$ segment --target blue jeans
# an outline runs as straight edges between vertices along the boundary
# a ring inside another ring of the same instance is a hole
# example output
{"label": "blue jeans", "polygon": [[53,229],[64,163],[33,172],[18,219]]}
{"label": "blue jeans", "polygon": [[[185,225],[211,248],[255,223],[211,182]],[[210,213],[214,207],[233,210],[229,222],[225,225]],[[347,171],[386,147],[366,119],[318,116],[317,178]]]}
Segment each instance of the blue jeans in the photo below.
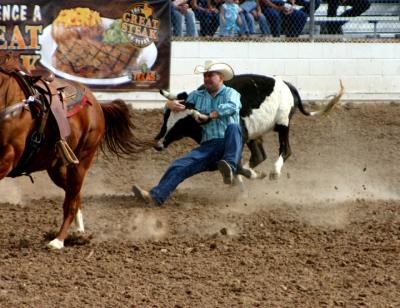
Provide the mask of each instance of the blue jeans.
{"label": "blue jeans", "polygon": [[[242,21],[241,30],[241,34],[255,34],[255,20],[253,14],[251,13],[257,9],[256,1],[245,1],[239,6],[244,10],[240,13],[240,17]],[[263,34],[269,34],[270,32],[269,27],[267,23],[267,21],[264,15],[260,15],[259,18],[260,29]]]}
{"label": "blue jeans", "polygon": [[[239,14],[241,18],[242,22],[241,27],[241,34],[255,34],[255,19],[253,15],[249,12],[243,11],[243,12]],[[258,19],[258,20],[260,27],[261,33],[265,35],[270,33],[269,27],[266,18],[263,14],[261,14]]]}
{"label": "blue jeans", "polygon": [[198,35],[196,26],[195,21],[195,16],[194,12],[190,9],[187,10],[185,15],[178,11],[176,7],[172,4],[171,5],[171,18],[172,32],[174,36],[183,36],[183,28],[182,26],[183,22],[183,18],[185,19],[186,29],[186,36],[188,36],[197,37]]}
{"label": "blue jeans", "polygon": [[178,185],[186,179],[194,175],[204,171],[212,171],[217,169],[217,162],[220,160],[224,160],[228,162],[231,167],[233,172],[236,172],[238,164],[241,158],[242,148],[242,134],[240,124],[229,124],[225,133],[225,138],[209,140],[210,141],[205,142],[182,157],[174,161],[164,174],[157,185],[150,190],[150,194],[157,203],[161,204],[165,202]]}
{"label": "blue jeans", "polygon": [[308,15],[304,11],[295,9],[291,14],[287,15],[271,7],[263,6],[262,11],[265,16],[270,24],[271,32],[274,37],[279,37],[284,29],[284,34],[289,37],[296,37],[300,35],[306,23]]}

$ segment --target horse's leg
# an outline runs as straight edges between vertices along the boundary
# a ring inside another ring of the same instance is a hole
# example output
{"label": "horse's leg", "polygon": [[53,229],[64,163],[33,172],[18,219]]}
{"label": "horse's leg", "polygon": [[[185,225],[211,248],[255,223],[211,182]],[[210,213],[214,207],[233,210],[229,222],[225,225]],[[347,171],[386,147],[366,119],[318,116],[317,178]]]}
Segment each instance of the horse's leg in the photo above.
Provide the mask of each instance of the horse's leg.
{"label": "horse's leg", "polygon": [[[57,167],[50,169],[47,170],[49,176],[56,185],[66,191],[66,188],[67,168],[64,166],[60,167]],[[79,207],[76,215],[73,222],[73,229],[70,230],[73,232],[77,232],[84,233],[84,230],[83,215],[80,207]]]}
{"label": "horse's leg", "polygon": [[279,156],[277,160],[274,165],[274,169],[270,173],[270,179],[275,179],[279,178],[284,163],[291,154],[291,150],[289,142],[289,127],[285,125],[277,125],[275,129],[278,133],[279,137]]}
{"label": "horse's leg", "polygon": [[88,169],[89,169],[95,153],[94,151],[89,155],[84,158],[80,158],[80,162],[79,165],[67,168],[65,182],[65,197],[63,207],[63,216],[64,218],[63,223],[57,237],[48,244],[48,247],[56,249],[60,249],[64,247],[64,241],[68,234],[69,227],[75,218],[77,217],[78,222],[83,224],[82,215],[78,214],[81,206],[80,193],[84,178]]}
{"label": "horse's leg", "polygon": [[8,172],[9,174],[13,168],[14,158],[15,160],[15,155],[14,148],[10,145],[5,145],[0,151],[0,179],[2,179],[7,176]]}

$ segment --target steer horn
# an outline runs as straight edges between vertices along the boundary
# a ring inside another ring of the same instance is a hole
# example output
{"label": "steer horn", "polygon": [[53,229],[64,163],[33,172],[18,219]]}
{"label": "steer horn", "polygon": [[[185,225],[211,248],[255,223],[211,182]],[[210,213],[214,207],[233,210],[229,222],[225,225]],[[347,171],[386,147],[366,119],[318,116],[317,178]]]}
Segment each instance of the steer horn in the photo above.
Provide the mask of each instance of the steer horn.
{"label": "steer horn", "polygon": [[160,88],[159,93],[167,99],[169,100],[173,100],[177,99],[177,96],[166,90],[162,89],[161,90]]}

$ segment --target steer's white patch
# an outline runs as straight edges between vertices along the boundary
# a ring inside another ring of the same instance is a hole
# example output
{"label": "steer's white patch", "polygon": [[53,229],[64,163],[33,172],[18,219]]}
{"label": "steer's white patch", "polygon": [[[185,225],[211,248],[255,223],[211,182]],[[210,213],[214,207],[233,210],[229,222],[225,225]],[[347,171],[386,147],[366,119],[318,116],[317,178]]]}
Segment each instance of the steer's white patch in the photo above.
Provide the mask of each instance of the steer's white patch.
{"label": "steer's white patch", "polygon": [[274,170],[270,172],[270,179],[277,179],[279,178],[281,174],[281,170],[283,166],[284,162],[282,155],[280,155],[274,165]]}
{"label": "steer's white patch", "polygon": [[269,97],[268,95],[258,109],[253,109],[251,114],[247,117],[243,118],[244,122],[249,134],[249,139],[255,139],[259,137],[274,128],[276,124],[289,126],[289,116],[291,109],[294,105],[294,100],[291,92],[289,88],[282,79],[276,78],[274,89]]}

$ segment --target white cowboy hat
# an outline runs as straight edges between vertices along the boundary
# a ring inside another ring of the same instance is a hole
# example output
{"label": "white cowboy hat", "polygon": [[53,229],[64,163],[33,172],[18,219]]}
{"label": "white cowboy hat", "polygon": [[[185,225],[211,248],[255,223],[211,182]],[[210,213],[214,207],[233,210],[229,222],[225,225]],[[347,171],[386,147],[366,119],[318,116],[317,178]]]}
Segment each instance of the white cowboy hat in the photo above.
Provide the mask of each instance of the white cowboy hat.
{"label": "white cowboy hat", "polygon": [[216,60],[206,60],[204,66],[200,65],[196,65],[194,72],[196,74],[202,74],[206,72],[212,72],[214,71],[222,73],[225,81],[233,78],[234,74],[232,67],[225,63],[214,61]]}

